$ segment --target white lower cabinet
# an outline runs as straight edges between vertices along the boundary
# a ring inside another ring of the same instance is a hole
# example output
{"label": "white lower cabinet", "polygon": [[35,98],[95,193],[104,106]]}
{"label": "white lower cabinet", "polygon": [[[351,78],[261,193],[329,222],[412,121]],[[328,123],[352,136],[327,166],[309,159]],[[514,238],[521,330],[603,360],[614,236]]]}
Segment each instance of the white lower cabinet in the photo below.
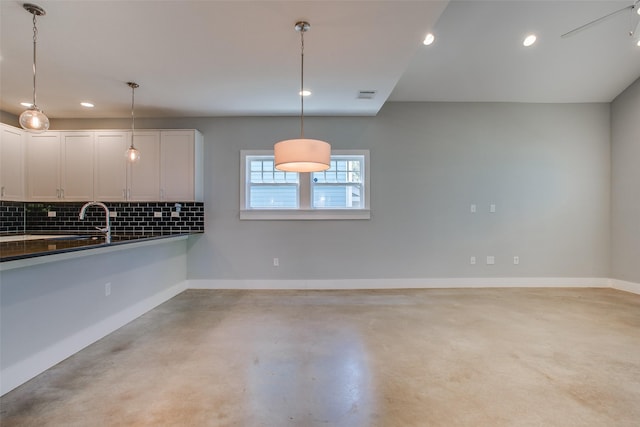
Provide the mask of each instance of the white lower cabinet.
{"label": "white lower cabinet", "polygon": [[0,124],[0,200],[21,201],[25,199],[25,179],[24,166],[25,162],[24,153],[25,135],[23,131],[8,125]]}

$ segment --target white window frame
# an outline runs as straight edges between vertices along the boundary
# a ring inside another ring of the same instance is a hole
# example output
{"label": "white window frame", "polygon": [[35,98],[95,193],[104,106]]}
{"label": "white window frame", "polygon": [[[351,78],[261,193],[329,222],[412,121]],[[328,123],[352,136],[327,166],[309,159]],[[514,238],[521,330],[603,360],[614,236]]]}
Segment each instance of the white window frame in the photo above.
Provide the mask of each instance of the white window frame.
{"label": "white window frame", "polygon": [[300,173],[299,180],[299,205],[297,209],[292,208],[284,209],[253,209],[247,207],[247,187],[248,183],[247,164],[247,156],[273,156],[273,150],[240,150],[240,220],[367,220],[371,218],[370,205],[370,171],[369,150],[332,150],[332,155],[341,156],[356,155],[364,157],[364,207],[357,209],[349,208],[337,209],[311,208],[311,173]]}

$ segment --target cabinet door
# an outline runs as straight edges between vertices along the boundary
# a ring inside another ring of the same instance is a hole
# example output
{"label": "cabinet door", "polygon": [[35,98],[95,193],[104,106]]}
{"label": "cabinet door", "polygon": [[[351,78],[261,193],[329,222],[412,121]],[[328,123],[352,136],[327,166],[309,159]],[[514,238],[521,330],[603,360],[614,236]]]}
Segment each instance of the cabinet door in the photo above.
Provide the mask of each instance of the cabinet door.
{"label": "cabinet door", "polygon": [[60,137],[59,132],[46,132],[41,134],[35,134],[27,133],[27,177],[28,195],[30,200],[43,201],[57,201],[60,197]]}
{"label": "cabinet door", "polygon": [[25,197],[24,152],[24,144],[26,138],[22,130],[5,125],[0,124],[0,200],[22,201]]}
{"label": "cabinet door", "polygon": [[195,175],[194,166],[194,131],[190,130],[184,131],[161,131],[161,151],[160,155],[161,163],[161,188],[160,192],[162,200],[175,201],[195,201],[194,184],[194,179]]}
{"label": "cabinet door", "polygon": [[129,164],[128,185],[128,199],[134,201],[156,201],[160,200],[160,131],[135,131],[134,145],[140,152],[141,157],[137,163]]}
{"label": "cabinet door", "polygon": [[129,138],[129,132],[123,131],[97,131],[95,134],[95,147],[96,157],[94,173],[94,198],[98,201],[121,201],[126,199],[126,158],[125,154],[128,146]]}
{"label": "cabinet door", "polygon": [[81,201],[92,201],[94,196],[94,132],[65,132],[61,133],[61,198],[66,200]]}

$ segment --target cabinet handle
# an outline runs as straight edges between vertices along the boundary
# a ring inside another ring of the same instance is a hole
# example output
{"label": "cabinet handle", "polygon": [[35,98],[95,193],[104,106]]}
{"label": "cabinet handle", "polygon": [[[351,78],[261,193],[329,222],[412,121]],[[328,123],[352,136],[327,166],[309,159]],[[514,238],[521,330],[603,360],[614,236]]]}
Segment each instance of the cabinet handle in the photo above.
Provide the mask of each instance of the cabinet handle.
{"label": "cabinet handle", "polygon": [[5,186],[2,186],[0,189],[0,197],[4,197],[5,195]]}
{"label": "cabinet handle", "polygon": [[63,199],[64,199],[64,189],[61,189],[60,192],[60,198]]}
{"label": "cabinet handle", "polygon": [[125,189],[122,189],[122,199],[126,199],[126,196]]}
{"label": "cabinet handle", "polygon": [[127,200],[129,200],[131,196],[130,195],[130,189],[127,189]]}
{"label": "cabinet handle", "polygon": [[56,198],[58,198],[59,200],[60,196],[60,189],[56,189]]}

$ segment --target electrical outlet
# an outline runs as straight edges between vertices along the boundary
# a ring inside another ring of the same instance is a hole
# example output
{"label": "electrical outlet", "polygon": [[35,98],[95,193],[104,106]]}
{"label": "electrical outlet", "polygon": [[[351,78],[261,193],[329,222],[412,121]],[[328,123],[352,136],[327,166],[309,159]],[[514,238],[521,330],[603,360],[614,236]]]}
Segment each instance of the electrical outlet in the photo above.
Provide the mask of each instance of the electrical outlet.
{"label": "electrical outlet", "polygon": [[111,282],[109,282],[105,284],[105,296],[110,296],[111,292]]}
{"label": "electrical outlet", "polygon": [[109,213],[109,217],[112,218],[118,217],[117,216],[117,212],[115,211],[110,211]]}
{"label": "electrical outlet", "polygon": [[495,213],[496,211],[496,205],[494,204],[490,204],[490,210],[489,208],[490,213]]}
{"label": "electrical outlet", "polygon": [[470,207],[470,213],[476,213],[477,209],[477,208],[476,204],[471,204]]}
{"label": "electrical outlet", "polygon": [[56,217],[57,215],[56,211],[48,211],[47,214],[48,217]]}
{"label": "electrical outlet", "polygon": [[513,263],[514,265],[518,265],[520,260],[519,261],[519,256],[514,256],[513,259]]}
{"label": "electrical outlet", "polygon": [[159,218],[162,217],[162,212],[154,212],[154,216],[155,218]]}
{"label": "electrical outlet", "polygon": [[489,265],[494,265],[495,263],[495,256],[487,256],[486,260],[486,264]]}
{"label": "electrical outlet", "polygon": [[274,267],[278,267],[279,265],[279,258],[273,258],[273,265]]}
{"label": "electrical outlet", "polygon": [[180,213],[176,211],[172,211],[171,213],[171,217],[179,217],[180,215]]}
{"label": "electrical outlet", "polygon": [[475,256],[471,256],[470,259],[470,263],[471,265],[475,265],[476,263],[476,258]]}

